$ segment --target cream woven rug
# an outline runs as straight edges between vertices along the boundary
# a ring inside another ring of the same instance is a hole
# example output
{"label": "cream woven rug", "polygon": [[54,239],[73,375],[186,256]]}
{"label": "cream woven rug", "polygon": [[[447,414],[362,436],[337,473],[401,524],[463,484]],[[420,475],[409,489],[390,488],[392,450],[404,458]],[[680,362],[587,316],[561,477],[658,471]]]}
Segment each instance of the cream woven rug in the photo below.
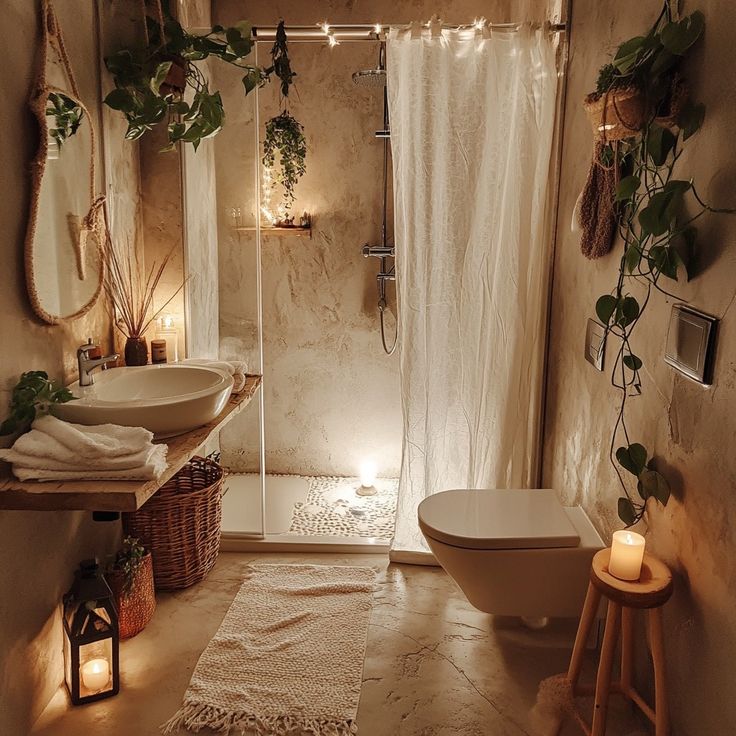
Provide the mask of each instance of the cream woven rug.
{"label": "cream woven rug", "polygon": [[162,728],[167,735],[183,728],[195,732],[207,728],[226,733],[231,731],[266,736],[349,736],[358,732],[355,723],[360,693],[367,632],[375,581],[374,570],[362,567],[294,565],[253,565],[217,632],[200,657],[180,709]]}

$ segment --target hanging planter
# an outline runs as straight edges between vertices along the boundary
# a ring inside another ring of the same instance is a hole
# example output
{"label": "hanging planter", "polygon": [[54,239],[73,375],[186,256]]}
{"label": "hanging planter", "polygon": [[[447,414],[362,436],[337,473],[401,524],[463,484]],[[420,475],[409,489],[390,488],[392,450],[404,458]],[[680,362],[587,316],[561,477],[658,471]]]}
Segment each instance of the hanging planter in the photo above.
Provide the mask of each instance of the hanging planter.
{"label": "hanging planter", "polygon": [[584,107],[590,121],[596,140],[617,141],[635,136],[643,129],[647,121],[648,113],[648,107],[646,98],[643,92],[634,86],[620,89],[613,89],[601,95],[594,93],[585,98]]}

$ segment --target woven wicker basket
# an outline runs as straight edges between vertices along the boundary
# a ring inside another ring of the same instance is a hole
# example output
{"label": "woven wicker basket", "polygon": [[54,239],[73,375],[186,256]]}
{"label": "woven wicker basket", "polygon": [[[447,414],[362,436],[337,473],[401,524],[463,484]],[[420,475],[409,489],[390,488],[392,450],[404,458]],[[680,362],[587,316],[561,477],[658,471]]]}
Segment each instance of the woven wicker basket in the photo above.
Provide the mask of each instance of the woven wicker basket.
{"label": "woven wicker basket", "polygon": [[647,105],[645,97],[640,91],[634,88],[613,90],[597,99],[585,98],[584,107],[589,117],[594,134],[596,139],[611,141],[621,140],[636,135],[644,126],[647,116]]}
{"label": "woven wicker basket", "polygon": [[214,566],[219,552],[221,524],[221,492],[224,475],[222,467],[213,460],[195,457],[174,476],[138,511],[124,515],[125,533],[139,539],[152,553],[154,576],[156,589],[167,590],[186,588],[202,580]]}
{"label": "woven wicker basket", "polygon": [[120,571],[115,570],[107,575],[106,578],[114,594],[118,613],[120,638],[124,639],[133,637],[142,631],[152,618],[156,607],[152,558],[149,551],[141,560],[140,564],[134,573],[130,584],[126,590],[124,574]]}

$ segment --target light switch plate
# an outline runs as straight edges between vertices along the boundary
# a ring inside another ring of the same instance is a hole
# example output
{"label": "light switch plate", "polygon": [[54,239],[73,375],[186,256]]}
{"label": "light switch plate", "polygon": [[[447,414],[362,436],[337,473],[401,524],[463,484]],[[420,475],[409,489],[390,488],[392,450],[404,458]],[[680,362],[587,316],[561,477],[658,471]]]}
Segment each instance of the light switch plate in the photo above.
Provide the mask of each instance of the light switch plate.
{"label": "light switch plate", "polygon": [[605,345],[605,327],[594,319],[589,318],[587,324],[585,344],[585,359],[599,371],[603,371],[604,367]]}
{"label": "light switch plate", "polygon": [[672,306],[665,351],[665,362],[689,378],[705,386],[712,385],[712,372],[715,349],[715,341],[718,319],[682,304],[676,304]]}

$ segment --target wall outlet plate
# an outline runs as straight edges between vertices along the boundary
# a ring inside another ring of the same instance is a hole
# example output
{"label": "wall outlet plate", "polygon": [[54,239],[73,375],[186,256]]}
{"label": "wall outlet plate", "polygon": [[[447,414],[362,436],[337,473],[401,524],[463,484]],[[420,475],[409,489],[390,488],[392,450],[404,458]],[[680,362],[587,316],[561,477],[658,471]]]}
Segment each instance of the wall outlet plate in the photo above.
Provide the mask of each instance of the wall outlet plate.
{"label": "wall outlet plate", "polygon": [[585,359],[599,371],[603,372],[604,364],[606,334],[605,327],[594,319],[589,318],[587,324],[585,343]]}
{"label": "wall outlet plate", "polygon": [[675,304],[672,308],[669,324],[665,353],[665,362],[689,378],[705,386],[712,385],[712,374],[715,350],[715,342],[718,319],[682,304]]}

